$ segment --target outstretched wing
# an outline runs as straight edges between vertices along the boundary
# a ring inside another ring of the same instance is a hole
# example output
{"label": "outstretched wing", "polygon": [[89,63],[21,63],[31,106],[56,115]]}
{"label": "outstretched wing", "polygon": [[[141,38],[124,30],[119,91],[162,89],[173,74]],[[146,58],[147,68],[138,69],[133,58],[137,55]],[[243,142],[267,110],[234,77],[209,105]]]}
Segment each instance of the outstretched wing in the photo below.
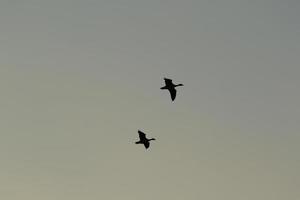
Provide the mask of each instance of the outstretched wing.
{"label": "outstretched wing", "polygon": [[164,78],[166,86],[167,85],[173,85],[172,80],[170,79]]}
{"label": "outstretched wing", "polygon": [[171,88],[173,89],[169,89],[169,90],[171,97],[172,101],[174,101],[176,97],[176,94],[177,92],[175,88]]}
{"label": "outstretched wing", "polygon": [[151,144],[147,141],[143,143],[145,144],[144,145],[146,149],[148,149],[150,145]]}
{"label": "outstretched wing", "polygon": [[138,131],[139,137],[141,141],[146,140],[146,134],[144,133],[139,130]]}

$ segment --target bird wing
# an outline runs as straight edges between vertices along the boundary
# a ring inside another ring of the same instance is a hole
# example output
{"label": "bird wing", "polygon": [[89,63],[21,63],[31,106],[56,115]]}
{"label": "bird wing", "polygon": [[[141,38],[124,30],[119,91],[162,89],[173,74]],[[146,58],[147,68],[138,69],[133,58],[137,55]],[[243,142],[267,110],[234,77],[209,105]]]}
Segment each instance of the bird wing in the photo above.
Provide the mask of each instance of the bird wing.
{"label": "bird wing", "polygon": [[173,89],[169,89],[169,90],[171,97],[172,101],[174,101],[176,97],[176,94],[177,92],[175,88],[171,88]]}
{"label": "bird wing", "polygon": [[164,78],[166,86],[167,85],[173,85],[172,80],[170,79]]}
{"label": "bird wing", "polygon": [[146,134],[142,132],[139,130],[138,129],[139,137],[141,141],[146,140]]}
{"label": "bird wing", "polygon": [[151,144],[147,141],[148,142],[144,142],[144,145],[146,149],[148,149],[150,145]]}

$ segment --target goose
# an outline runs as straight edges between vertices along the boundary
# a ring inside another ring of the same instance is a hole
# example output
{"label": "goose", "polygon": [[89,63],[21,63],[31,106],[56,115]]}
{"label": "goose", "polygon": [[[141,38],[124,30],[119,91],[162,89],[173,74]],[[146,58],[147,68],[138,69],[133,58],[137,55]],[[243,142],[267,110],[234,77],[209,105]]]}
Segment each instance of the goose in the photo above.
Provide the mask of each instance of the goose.
{"label": "goose", "polygon": [[139,130],[138,131],[138,132],[140,140],[135,143],[138,144],[144,144],[145,148],[148,149],[150,145],[150,142],[148,141],[155,140],[155,138],[148,139],[146,138],[146,134]]}
{"label": "goose", "polygon": [[184,85],[182,84],[176,84],[178,85],[173,84],[172,80],[167,78],[164,78],[165,82],[165,86],[160,88],[160,89],[164,90],[165,89],[169,90],[171,97],[172,101],[174,101],[175,100],[177,91],[176,91],[175,87],[182,86]]}

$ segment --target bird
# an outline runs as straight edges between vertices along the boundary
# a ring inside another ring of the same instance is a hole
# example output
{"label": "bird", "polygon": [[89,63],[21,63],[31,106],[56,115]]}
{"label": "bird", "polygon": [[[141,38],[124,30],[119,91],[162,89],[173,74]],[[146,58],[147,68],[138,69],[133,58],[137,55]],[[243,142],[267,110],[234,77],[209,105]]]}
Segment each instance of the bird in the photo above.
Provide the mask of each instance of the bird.
{"label": "bird", "polygon": [[138,131],[138,132],[140,140],[134,143],[139,144],[144,144],[145,148],[148,149],[150,145],[150,142],[148,141],[155,140],[155,138],[151,138],[151,139],[146,138],[146,134],[139,130]]}
{"label": "bird", "polygon": [[160,89],[164,90],[165,89],[169,90],[171,97],[172,101],[174,101],[175,100],[177,91],[176,91],[175,87],[182,86],[184,85],[182,84],[176,84],[178,85],[173,84],[172,80],[167,78],[164,78],[165,82],[165,86],[160,88]]}

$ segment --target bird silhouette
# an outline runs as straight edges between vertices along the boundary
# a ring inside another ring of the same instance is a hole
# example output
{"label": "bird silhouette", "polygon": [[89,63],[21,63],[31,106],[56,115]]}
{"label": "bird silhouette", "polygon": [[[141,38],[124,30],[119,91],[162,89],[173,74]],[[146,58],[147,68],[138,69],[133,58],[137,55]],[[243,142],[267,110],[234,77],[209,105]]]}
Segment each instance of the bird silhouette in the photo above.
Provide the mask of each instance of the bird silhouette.
{"label": "bird silhouette", "polygon": [[169,90],[171,97],[172,101],[174,101],[175,100],[177,91],[176,91],[175,87],[182,86],[184,85],[182,84],[176,84],[178,85],[173,84],[172,80],[167,78],[164,78],[165,82],[165,86],[160,88],[160,89],[164,90],[165,89]]}
{"label": "bird silhouette", "polygon": [[155,138],[148,139],[146,138],[146,134],[139,130],[138,131],[138,132],[140,140],[135,143],[138,144],[144,144],[145,148],[148,149],[150,145],[150,142],[148,141],[155,140]]}

